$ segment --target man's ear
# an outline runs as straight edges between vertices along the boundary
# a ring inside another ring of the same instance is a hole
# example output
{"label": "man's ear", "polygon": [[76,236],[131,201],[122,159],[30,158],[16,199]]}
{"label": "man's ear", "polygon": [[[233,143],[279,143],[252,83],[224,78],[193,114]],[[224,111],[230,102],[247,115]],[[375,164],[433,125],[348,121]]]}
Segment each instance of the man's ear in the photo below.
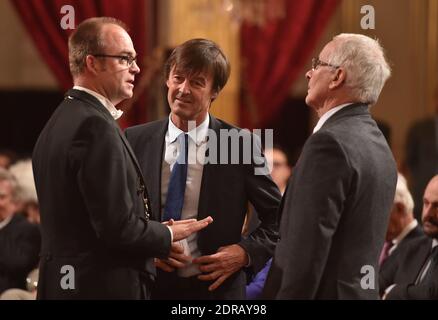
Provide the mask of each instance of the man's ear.
{"label": "man's ear", "polygon": [[98,69],[97,71],[96,60],[97,60],[94,56],[90,55],[87,55],[85,59],[85,68],[88,70],[93,74],[97,74]]}
{"label": "man's ear", "polygon": [[330,89],[334,89],[340,86],[345,81],[346,75],[345,71],[341,68],[337,68],[335,71],[334,77],[329,86]]}
{"label": "man's ear", "polygon": [[217,97],[218,96],[218,92],[214,92],[211,97],[211,102],[213,102]]}

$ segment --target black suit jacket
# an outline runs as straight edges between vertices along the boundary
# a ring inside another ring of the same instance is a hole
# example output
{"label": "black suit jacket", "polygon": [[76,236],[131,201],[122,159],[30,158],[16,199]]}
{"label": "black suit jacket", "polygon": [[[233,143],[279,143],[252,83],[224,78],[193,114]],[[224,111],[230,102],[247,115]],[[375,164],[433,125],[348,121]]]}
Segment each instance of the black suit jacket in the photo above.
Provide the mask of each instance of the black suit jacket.
{"label": "black suit jacket", "polygon": [[41,244],[41,238],[38,226],[30,223],[20,214],[15,214],[10,221],[4,228],[0,229],[0,294],[7,289],[13,288],[26,289],[26,278],[29,272],[37,266],[39,253]]}
{"label": "black suit jacket", "polygon": [[[137,299],[145,296],[144,280],[155,273],[152,256],[165,257],[170,249],[170,231],[159,222],[147,221],[141,193],[139,189],[141,178],[137,162],[131,148],[111,115],[97,99],[85,92],[71,89],[49,120],[39,137],[33,153],[33,168],[41,212],[42,248],[42,256],[39,275],[38,298],[43,299]],[[74,290],[63,290],[60,284],[61,278],[68,274],[61,274],[61,268],[65,265],[71,265],[74,269]]]}
{"label": "black suit jacket", "polygon": [[[271,257],[277,240],[278,232],[277,210],[282,196],[275,184],[268,175],[254,175],[255,163],[243,164],[241,160],[239,164],[216,164],[208,163],[204,165],[198,207],[198,220],[210,215],[213,219],[213,223],[199,233],[198,245],[202,254],[207,255],[215,253],[219,247],[234,244],[240,244],[250,256],[252,267],[256,270],[261,270],[267,261]],[[125,133],[140,163],[142,171],[145,175],[154,214],[161,212],[161,172],[165,142],[165,137],[168,127],[168,119],[166,119],[126,129]],[[242,131],[210,115],[210,128],[217,134],[218,140],[210,140],[206,152],[218,151],[217,159],[220,159],[219,135],[220,129],[237,130],[244,136],[255,139],[249,132]],[[241,233],[249,202],[251,202],[259,214],[261,225],[247,238],[243,239]],[[227,282],[239,279],[239,284],[229,286],[244,291],[245,287],[245,279],[242,275],[228,278],[223,287],[228,286]],[[242,154],[242,143],[239,147],[240,156]],[[217,141],[217,145],[213,146],[212,141]],[[232,153],[228,152],[229,160]]]}
{"label": "black suit jacket", "polygon": [[[421,226],[418,225],[408,233],[391,253],[383,262],[380,268],[379,274],[385,274],[387,269],[392,270],[397,262],[397,258],[400,253],[404,251],[405,246],[406,246],[412,241],[420,237],[424,237],[424,233]],[[383,287],[380,284],[380,290],[383,290],[387,287]],[[379,283],[381,283],[380,281],[379,279]]]}
{"label": "black suit jacket", "polygon": [[397,257],[396,263],[392,264],[390,268],[385,268],[380,274],[379,280],[382,294],[385,289],[393,284],[397,284],[389,293],[385,299],[393,300],[438,299],[438,265],[432,271],[431,281],[415,285],[415,282],[428,258],[432,247],[432,239],[424,235],[412,241],[401,249]]}
{"label": "black suit jacket", "polygon": [[[285,299],[378,299],[377,282],[365,290],[361,285],[361,279],[367,275],[377,277],[379,253],[384,241],[390,210],[394,197],[397,174],[395,162],[387,143],[384,137],[369,113],[368,106],[361,104],[353,104],[342,109],[329,118],[318,132],[310,136],[305,144],[285,193],[281,207],[280,239],[277,245],[272,266],[267,278],[264,295],[268,298]],[[366,271],[371,266],[374,272]]]}

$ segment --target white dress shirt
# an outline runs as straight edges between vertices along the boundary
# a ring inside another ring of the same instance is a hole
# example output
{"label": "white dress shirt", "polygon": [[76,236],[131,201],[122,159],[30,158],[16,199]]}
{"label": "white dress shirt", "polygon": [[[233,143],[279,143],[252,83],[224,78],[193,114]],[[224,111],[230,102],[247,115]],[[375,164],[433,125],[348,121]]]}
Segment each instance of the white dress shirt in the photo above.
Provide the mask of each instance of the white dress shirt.
{"label": "white dress shirt", "polygon": [[313,133],[315,133],[320,130],[320,129],[327,120],[337,112],[347,106],[353,104],[351,103],[347,103],[340,105],[331,109],[324,114],[323,115],[319,120],[313,130]]}
{"label": "white dress shirt", "polygon": [[[184,202],[181,215],[181,219],[189,219],[198,217],[198,208],[199,200],[205,156],[207,145],[207,138],[209,122],[209,114],[206,118],[198,127],[188,131],[188,163],[186,185],[184,197]],[[161,207],[163,212],[165,206],[171,171],[180,152],[180,147],[177,140],[178,136],[184,132],[174,125],[169,115],[169,120],[168,129],[165,136],[165,144],[161,178]],[[185,247],[185,254],[189,255],[193,258],[201,256],[197,243],[197,234],[195,233],[188,237],[186,242],[182,240],[181,244]],[[197,265],[189,263],[185,268],[178,269],[178,275],[182,277],[190,277],[201,273]]]}
{"label": "white dress shirt", "polygon": [[10,215],[10,216],[1,221],[0,222],[0,229],[4,229],[2,228],[6,227],[7,223],[8,225],[9,223],[12,219],[13,215]]}
{"label": "white dress shirt", "polygon": [[88,93],[98,99],[102,104],[110,113],[111,115],[114,119],[115,120],[119,119],[122,115],[123,111],[116,109],[115,107],[107,98],[92,90],[79,86],[78,87],[77,85],[72,88],[74,89],[87,92]]}

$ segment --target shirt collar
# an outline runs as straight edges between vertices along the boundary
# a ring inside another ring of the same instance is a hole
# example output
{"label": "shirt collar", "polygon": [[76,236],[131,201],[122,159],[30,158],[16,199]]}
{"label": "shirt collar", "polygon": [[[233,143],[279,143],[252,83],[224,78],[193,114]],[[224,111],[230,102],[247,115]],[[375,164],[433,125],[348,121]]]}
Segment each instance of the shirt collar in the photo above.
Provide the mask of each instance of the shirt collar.
{"label": "shirt collar", "polygon": [[438,240],[437,239],[433,239],[432,244],[432,249],[436,247],[437,245],[438,247]]}
{"label": "shirt collar", "polygon": [[12,219],[13,215],[10,215],[10,216],[6,218],[2,221],[0,223],[0,229],[4,229],[2,228],[6,227],[7,223],[8,225],[9,223]]}
{"label": "shirt collar", "polygon": [[84,91],[88,93],[98,99],[102,104],[110,113],[112,117],[116,120],[118,119],[122,116],[123,112],[123,111],[116,109],[114,105],[105,97],[94,91],[80,86],[74,85],[73,89]]}
{"label": "shirt collar", "polygon": [[[189,131],[188,132],[189,137],[195,142],[197,146],[200,146],[204,141],[205,143],[206,139],[208,132],[209,123],[210,119],[209,114],[207,114],[206,119],[198,126]],[[168,132],[169,143],[173,143],[178,137],[181,133],[186,133],[174,125],[171,119],[171,115],[169,115]]]}
{"label": "shirt collar", "polygon": [[418,221],[415,219],[409,223],[395,239],[393,239],[393,244],[396,245],[400,243],[406,236],[406,235],[418,225]]}
{"label": "shirt collar", "polygon": [[313,133],[315,133],[320,130],[324,123],[332,116],[337,112],[347,106],[353,104],[351,103],[345,103],[331,109],[324,114],[319,120],[317,124],[313,130]]}

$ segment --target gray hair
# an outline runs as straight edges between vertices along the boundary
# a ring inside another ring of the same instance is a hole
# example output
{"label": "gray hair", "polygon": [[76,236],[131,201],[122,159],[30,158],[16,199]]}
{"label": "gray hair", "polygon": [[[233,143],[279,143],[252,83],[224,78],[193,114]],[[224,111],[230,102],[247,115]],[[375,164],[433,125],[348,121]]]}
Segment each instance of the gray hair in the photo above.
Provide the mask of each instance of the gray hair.
{"label": "gray hair", "polygon": [[395,194],[394,203],[400,203],[405,207],[406,213],[411,214],[412,214],[414,207],[414,202],[411,194],[409,191],[405,177],[400,173],[398,173],[398,177],[396,186],[396,190]]}
{"label": "gray hair", "polygon": [[9,170],[15,177],[19,185],[20,189],[20,193],[19,200],[24,203],[38,203],[37,193],[36,190],[33,173],[31,159],[26,159],[17,162],[10,167]]}
{"label": "gray hair", "polygon": [[15,203],[20,202],[21,198],[21,189],[16,178],[15,177],[9,170],[2,168],[0,168],[0,181],[5,181],[9,182],[10,185],[12,190],[12,199]]}
{"label": "gray hair", "polygon": [[357,101],[371,105],[375,104],[386,81],[391,76],[391,70],[385,57],[384,51],[378,41],[361,34],[348,34],[344,33],[338,35],[333,38],[334,49],[331,56],[327,62],[333,65],[341,66],[346,70],[347,74],[345,84],[351,91],[353,96]]}

